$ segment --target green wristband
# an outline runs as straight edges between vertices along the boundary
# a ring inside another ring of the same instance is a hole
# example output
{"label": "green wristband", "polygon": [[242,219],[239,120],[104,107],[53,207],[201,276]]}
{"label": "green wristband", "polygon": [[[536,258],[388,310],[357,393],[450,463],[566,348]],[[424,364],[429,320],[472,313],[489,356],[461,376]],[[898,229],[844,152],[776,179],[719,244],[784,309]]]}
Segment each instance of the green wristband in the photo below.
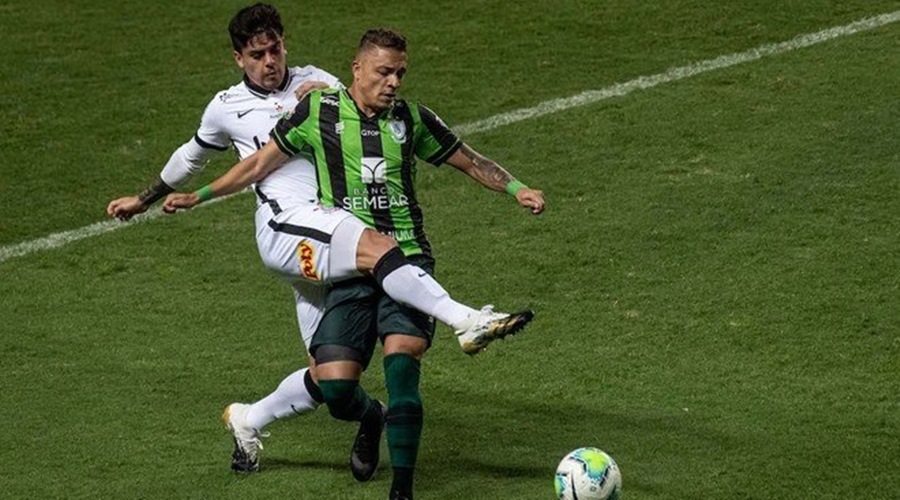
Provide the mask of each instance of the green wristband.
{"label": "green wristband", "polygon": [[521,182],[517,180],[513,180],[506,185],[506,192],[511,196],[515,197],[519,190],[523,189],[528,187]]}
{"label": "green wristband", "polygon": [[194,192],[198,196],[199,202],[203,202],[213,198],[214,195],[210,186],[207,185]]}

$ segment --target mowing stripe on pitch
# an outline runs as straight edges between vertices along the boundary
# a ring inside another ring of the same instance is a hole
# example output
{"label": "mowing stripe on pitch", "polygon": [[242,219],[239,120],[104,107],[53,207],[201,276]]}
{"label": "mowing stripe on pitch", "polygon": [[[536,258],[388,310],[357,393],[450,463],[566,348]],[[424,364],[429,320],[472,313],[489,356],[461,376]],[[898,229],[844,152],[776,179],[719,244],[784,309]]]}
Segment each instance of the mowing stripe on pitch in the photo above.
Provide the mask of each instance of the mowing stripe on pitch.
{"label": "mowing stripe on pitch", "polygon": [[[813,33],[801,35],[785,42],[763,45],[753,49],[677,67],[656,75],[641,77],[601,89],[586,91],[571,97],[549,100],[532,107],[499,114],[485,119],[461,125],[453,129],[460,135],[468,135],[491,130],[507,125],[577,107],[588,105],[610,98],[623,96],[635,91],[685,79],[705,73],[760,59],[764,57],[785,53],[825,42],[836,38],[874,29],[900,20],[900,10]],[[59,247],[82,239],[116,230],[132,224],[112,220],[92,224],[82,228],[50,235],[42,238],[8,246],[0,247],[0,263],[12,258]],[[157,209],[136,218],[136,222],[152,220],[163,214]]]}

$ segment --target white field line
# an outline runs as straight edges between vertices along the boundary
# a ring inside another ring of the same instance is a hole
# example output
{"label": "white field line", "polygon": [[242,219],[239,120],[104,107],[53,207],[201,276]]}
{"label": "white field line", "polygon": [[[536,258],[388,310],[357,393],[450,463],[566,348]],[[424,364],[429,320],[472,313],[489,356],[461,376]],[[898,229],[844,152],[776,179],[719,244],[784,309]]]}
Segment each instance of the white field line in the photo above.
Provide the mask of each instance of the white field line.
{"label": "white field line", "polygon": [[[53,249],[90,237],[107,233],[136,224],[149,221],[164,215],[160,206],[156,206],[126,222],[115,219],[111,219],[92,224],[78,229],[63,232],[55,233],[45,237],[12,245],[0,247],[0,263],[12,258],[18,257],[45,250]],[[246,191],[241,192],[211,200],[200,206],[202,206],[221,201]]]}
{"label": "white field line", "polygon": [[[655,75],[645,76],[597,90],[589,90],[573,96],[546,101],[534,106],[496,115],[485,119],[460,125],[454,129],[460,135],[468,135],[488,131],[525,120],[595,103],[610,98],[624,96],[635,91],[685,79],[705,73],[819,44],[836,38],[874,29],[900,20],[900,10],[813,33],[801,35],[784,42],[763,45],[746,51],[722,56],[677,67]],[[163,214],[158,208],[135,218],[134,222],[126,223],[115,220],[108,220],[77,229],[53,234],[45,237],[12,245],[0,247],[0,263],[15,257],[60,247],[79,240],[106,233],[144,221],[152,220]],[[219,201],[229,197],[222,197],[212,201]]]}
{"label": "white field line", "polygon": [[844,26],[835,27],[811,34],[800,35],[788,41],[760,46],[743,52],[726,55],[670,69],[663,73],[638,78],[598,90],[590,90],[570,97],[550,100],[531,107],[500,114],[481,120],[459,126],[456,130],[461,135],[487,131],[528,119],[594,103],[607,99],[626,95],[636,90],[651,88],[664,83],[674,82],[708,72],[756,60],[768,56],[789,52],[844,36],[880,27],[900,20],[900,10],[889,13],[863,19]]}

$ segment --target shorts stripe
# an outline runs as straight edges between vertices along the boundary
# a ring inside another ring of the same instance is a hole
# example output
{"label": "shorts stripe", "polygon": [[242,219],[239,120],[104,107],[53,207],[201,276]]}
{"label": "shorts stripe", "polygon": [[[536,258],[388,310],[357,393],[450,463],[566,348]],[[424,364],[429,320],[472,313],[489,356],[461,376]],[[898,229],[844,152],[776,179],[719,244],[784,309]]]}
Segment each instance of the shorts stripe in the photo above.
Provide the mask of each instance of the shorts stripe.
{"label": "shorts stripe", "polygon": [[197,144],[206,149],[212,149],[218,151],[227,151],[229,146],[219,146],[205,141],[198,136],[200,135],[195,134],[194,139]]}
{"label": "shorts stripe", "polygon": [[268,224],[274,231],[311,238],[322,243],[329,244],[331,243],[331,235],[327,233],[311,228],[284,223],[278,223],[271,219]]}
{"label": "shorts stripe", "polygon": [[268,204],[274,214],[276,215],[281,214],[282,210],[279,204],[274,200],[267,197],[260,189],[257,184],[254,188],[257,195],[262,203]]}

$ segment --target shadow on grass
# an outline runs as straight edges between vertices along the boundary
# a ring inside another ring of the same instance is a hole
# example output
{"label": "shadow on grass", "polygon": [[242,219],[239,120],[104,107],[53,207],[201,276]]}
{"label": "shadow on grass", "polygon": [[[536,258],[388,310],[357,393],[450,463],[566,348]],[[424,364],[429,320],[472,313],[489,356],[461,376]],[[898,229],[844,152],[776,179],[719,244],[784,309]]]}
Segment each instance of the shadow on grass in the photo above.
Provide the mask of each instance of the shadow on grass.
{"label": "shadow on grass", "polygon": [[[485,486],[500,492],[504,487],[525,481],[535,485],[551,482],[558,461],[572,449],[583,446],[597,446],[609,451],[618,461],[629,489],[657,494],[666,489],[663,478],[654,474],[679,460],[686,448],[702,455],[713,456],[741,447],[740,439],[720,432],[703,419],[675,408],[635,409],[630,413],[615,413],[603,410],[602,399],[596,406],[573,402],[560,403],[552,399],[540,399],[539,395],[522,394],[521,398],[511,397],[509,393],[475,394],[441,387],[441,401],[430,400],[433,411],[426,410],[426,441],[419,462],[431,489],[451,488],[461,477],[486,479]],[[630,473],[634,468],[655,473],[645,476]]]}

